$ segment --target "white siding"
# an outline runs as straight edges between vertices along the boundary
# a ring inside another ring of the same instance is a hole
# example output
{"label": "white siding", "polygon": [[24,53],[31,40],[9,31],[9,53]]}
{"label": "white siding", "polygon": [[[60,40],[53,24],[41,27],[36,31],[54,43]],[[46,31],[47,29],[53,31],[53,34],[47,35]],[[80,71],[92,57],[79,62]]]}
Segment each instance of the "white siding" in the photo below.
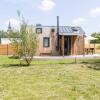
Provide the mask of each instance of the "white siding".
{"label": "white siding", "polygon": [[10,44],[12,42],[8,39],[10,38],[1,38],[1,44]]}

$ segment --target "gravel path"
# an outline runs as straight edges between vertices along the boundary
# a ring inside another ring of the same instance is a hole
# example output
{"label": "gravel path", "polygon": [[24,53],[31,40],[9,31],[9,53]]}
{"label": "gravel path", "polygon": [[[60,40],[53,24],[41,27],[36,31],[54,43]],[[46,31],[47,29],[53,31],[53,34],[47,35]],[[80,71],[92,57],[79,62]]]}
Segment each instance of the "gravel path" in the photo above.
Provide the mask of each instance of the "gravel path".
{"label": "gravel path", "polygon": [[87,59],[100,58],[100,54],[95,54],[93,55],[88,55],[82,56],[84,55],[80,55],[74,56],[76,55],[72,56],[63,56],[65,57],[61,56],[34,56],[34,59],[66,59],[66,58],[68,59],[72,59],[76,57],[76,58],[81,59]]}

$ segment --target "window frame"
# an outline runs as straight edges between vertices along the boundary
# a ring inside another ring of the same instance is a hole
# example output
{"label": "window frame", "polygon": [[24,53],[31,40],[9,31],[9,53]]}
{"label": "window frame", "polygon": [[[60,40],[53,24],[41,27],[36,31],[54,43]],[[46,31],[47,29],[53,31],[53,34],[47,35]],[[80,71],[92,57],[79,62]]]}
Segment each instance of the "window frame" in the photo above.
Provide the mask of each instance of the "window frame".
{"label": "window frame", "polygon": [[[36,33],[41,33],[42,33],[42,29],[43,28],[36,28]],[[41,31],[39,32],[37,31],[40,29]]]}
{"label": "window frame", "polygon": [[[49,48],[50,46],[50,37],[43,37],[43,47],[45,48]],[[48,45],[46,47],[45,42],[47,39],[48,41]]]}

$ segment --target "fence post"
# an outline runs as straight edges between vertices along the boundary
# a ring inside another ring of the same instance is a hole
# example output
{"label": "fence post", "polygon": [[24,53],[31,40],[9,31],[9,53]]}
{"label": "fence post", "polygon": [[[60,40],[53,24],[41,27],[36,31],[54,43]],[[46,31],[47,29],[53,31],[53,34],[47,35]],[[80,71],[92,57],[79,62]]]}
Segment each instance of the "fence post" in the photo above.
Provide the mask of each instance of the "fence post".
{"label": "fence post", "polygon": [[8,55],[8,43],[7,45],[7,57]]}

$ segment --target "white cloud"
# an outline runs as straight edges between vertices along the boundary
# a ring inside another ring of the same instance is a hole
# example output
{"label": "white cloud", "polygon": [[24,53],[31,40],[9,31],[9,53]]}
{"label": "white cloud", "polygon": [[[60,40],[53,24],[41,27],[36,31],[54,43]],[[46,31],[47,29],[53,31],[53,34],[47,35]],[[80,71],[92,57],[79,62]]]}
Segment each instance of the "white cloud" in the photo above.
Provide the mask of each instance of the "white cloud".
{"label": "white cloud", "polygon": [[97,8],[91,9],[90,14],[91,17],[96,17],[100,15],[100,7],[95,7]]}
{"label": "white cloud", "polygon": [[40,5],[39,8],[44,11],[48,11],[53,9],[55,5],[55,4],[54,0],[42,0]]}
{"label": "white cloud", "polygon": [[10,21],[12,27],[14,28],[19,27],[20,22],[16,19],[12,18],[8,19],[5,23],[7,27],[9,24]]}
{"label": "white cloud", "polygon": [[86,19],[81,17],[80,18],[74,19],[72,23],[76,25],[80,25],[86,21]]}

